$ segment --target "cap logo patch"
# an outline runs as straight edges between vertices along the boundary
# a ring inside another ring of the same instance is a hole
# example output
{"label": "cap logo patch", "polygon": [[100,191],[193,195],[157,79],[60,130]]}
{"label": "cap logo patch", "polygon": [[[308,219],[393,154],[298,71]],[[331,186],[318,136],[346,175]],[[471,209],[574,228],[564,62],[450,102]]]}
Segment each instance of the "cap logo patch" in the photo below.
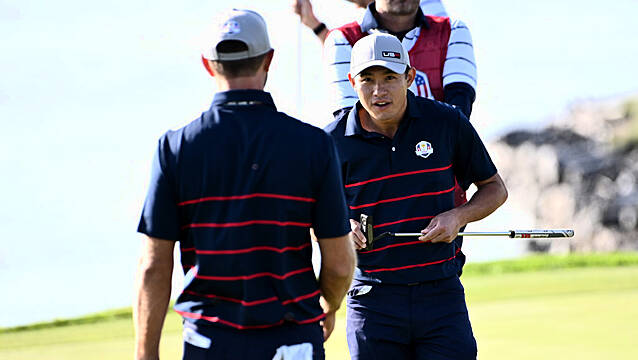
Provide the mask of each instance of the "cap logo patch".
{"label": "cap logo patch", "polygon": [[228,34],[231,35],[239,33],[241,31],[240,28],[239,23],[235,21],[226,21],[222,26],[222,30],[220,31],[224,34]]}
{"label": "cap logo patch", "polygon": [[420,141],[420,142],[416,144],[415,150],[415,154],[420,157],[425,158],[429,157],[434,151],[432,146],[429,142],[425,141]]}
{"label": "cap logo patch", "polygon": [[392,58],[399,59],[401,58],[401,54],[398,52],[386,51],[382,51],[382,55],[383,57],[387,57]]}

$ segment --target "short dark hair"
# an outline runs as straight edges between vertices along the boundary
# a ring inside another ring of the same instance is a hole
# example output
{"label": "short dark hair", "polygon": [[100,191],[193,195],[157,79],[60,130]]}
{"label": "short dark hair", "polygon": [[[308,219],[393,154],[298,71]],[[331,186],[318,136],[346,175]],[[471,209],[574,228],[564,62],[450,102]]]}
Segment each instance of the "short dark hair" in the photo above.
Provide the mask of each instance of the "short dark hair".
{"label": "short dark hair", "polygon": [[[263,63],[266,53],[258,56],[239,60],[212,60],[212,66],[214,70],[222,76],[230,78],[255,75],[258,70]],[[216,51],[219,53],[232,53],[248,51],[248,47],[244,42],[237,40],[225,40],[216,45]]]}
{"label": "short dark hair", "polygon": [[405,69],[404,76],[407,78],[409,75],[410,71],[412,68],[412,67],[408,65],[407,67],[406,65],[406,71]]}

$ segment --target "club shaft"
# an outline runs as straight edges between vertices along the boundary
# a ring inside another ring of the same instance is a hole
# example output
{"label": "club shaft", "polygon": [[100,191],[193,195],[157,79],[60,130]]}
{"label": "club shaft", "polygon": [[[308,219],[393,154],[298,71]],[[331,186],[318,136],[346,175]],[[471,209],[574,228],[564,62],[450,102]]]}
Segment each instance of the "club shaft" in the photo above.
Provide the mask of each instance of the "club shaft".
{"label": "club shaft", "polygon": [[[458,236],[498,237],[499,236],[514,238],[525,238],[529,239],[540,238],[557,238],[574,237],[574,231],[570,229],[557,229],[555,230],[517,230],[494,232],[460,232]],[[398,237],[418,237],[423,235],[420,233],[394,233],[393,236]]]}
{"label": "club shaft", "polygon": [[[511,232],[507,231],[502,231],[504,232],[460,232],[459,231],[458,236],[502,236],[509,237],[511,236]],[[394,233],[393,235],[396,237],[418,237],[423,235],[420,233]]]}
{"label": "club shaft", "polygon": [[511,232],[509,231],[503,231],[501,232],[460,232],[459,231],[458,236],[500,236],[511,237]]}

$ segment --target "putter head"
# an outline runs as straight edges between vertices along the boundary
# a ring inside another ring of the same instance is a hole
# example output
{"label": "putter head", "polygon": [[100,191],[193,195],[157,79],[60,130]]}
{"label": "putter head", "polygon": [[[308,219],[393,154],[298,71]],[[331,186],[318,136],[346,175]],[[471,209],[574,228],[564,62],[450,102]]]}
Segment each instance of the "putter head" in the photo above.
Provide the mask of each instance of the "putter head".
{"label": "putter head", "polygon": [[363,250],[373,250],[373,243],[375,239],[374,237],[372,215],[361,214],[360,217],[361,229],[366,239],[366,246]]}

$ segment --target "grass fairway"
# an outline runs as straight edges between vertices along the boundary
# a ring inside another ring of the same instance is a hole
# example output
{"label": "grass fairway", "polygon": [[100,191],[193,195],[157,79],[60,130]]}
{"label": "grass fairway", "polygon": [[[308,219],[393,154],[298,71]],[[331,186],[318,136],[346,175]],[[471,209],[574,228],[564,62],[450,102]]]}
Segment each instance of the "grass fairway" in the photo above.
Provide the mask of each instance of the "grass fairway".
{"label": "grass fairway", "polygon": [[[473,271],[471,265],[463,277],[475,334],[479,345],[479,358],[484,359],[633,359],[638,358],[638,351],[634,343],[638,328],[638,265],[621,264],[625,266],[557,268],[550,270],[517,270],[513,272],[497,272]],[[131,358],[133,351],[133,331],[130,317],[110,317],[96,322],[53,327],[0,330],[0,359],[8,360],[19,359],[116,359]],[[181,354],[181,324],[178,316],[172,311],[166,321],[162,342],[161,355],[163,359],[179,359]],[[348,353],[345,338],[345,310],[341,309],[335,331],[326,344],[327,359],[348,359]]]}
{"label": "grass fairway", "polygon": [[638,351],[635,345],[638,328],[638,276],[638,266],[623,268],[592,268],[474,277],[464,279],[471,317],[479,348],[479,357],[483,359],[604,359],[638,359]]}

